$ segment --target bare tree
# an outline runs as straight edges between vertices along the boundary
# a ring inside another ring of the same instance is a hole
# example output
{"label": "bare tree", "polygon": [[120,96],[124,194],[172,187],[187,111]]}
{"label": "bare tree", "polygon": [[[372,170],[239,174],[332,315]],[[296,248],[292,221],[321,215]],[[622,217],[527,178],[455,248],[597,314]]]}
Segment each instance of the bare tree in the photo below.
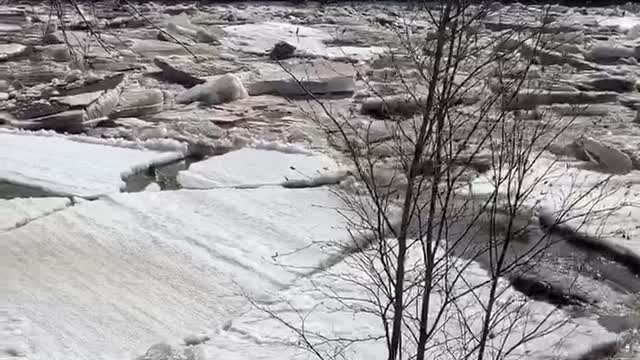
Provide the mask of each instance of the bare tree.
{"label": "bare tree", "polygon": [[[390,26],[399,43],[385,55],[388,68],[359,74],[372,96],[360,104],[359,114],[336,114],[281,62],[282,67],[311,98],[309,117],[325,130],[331,143],[343,151],[353,169],[354,181],[336,192],[344,201],[352,242],[330,244],[336,252],[329,265],[341,262],[352,271],[328,272],[322,276],[332,279],[314,288],[332,303],[326,311],[343,311],[375,317],[381,325],[377,333],[337,338],[307,327],[306,320],[319,306],[305,312],[288,302],[290,319],[252,300],[252,304],[294,332],[300,339],[296,344],[322,360],[348,357],[347,349],[361,343],[384,342],[388,360],[407,358],[499,359],[526,354],[526,345],[557,331],[569,336],[567,319],[557,315],[554,306],[541,313],[533,311],[509,283],[525,282],[530,289],[538,285],[526,276],[553,244],[553,235],[560,224],[577,218],[583,225],[627,205],[624,201],[610,206],[596,206],[625,187],[612,185],[608,175],[591,182],[586,192],[576,178],[575,190],[563,195],[555,208],[545,212],[549,182],[567,175],[562,166],[546,155],[551,145],[572,125],[574,119],[541,115],[536,109],[550,95],[535,89],[542,81],[531,74],[534,63],[559,61],[547,39],[548,12],[543,12],[533,26],[530,19],[512,23],[488,36],[482,29],[483,20],[502,17],[489,3],[475,5],[465,1],[444,1],[415,5],[400,22]],[[388,96],[372,79],[382,75],[400,85],[402,95]],[[427,29],[416,32],[415,21],[427,22]],[[357,289],[348,294],[331,282]],[[532,224],[533,209],[544,214]],[[59,1],[55,2],[59,19],[64,18]],[[579,60],[573,59],[571,65],[584,66]],[[383,118],[384,122],[370,121],[371,117]],[[484,185],[475,179],[485,177]]]}
{"label": "bare tree", "polygon": [[[580,189],[585,179],[576,179],[574,191],[565,194],[553,210],[548,208],[548,188],[558,176],[567,176],[566,169],[548,156],[548,150],[573,123],[574,118],[546,115],[536,110],[545,94],[535,88],[543,81],[532,76],[531,67],[542,59],[552,57],[554,49],[548,42],[548,10],[532,25],[531,19],[511,23],[501,31],[482,35],[482,23],[489,17],[500,18],[488,2],[477,6],[465,1],[443,1],[412,7],[403,23],[392,26],[400,45],[387,53],[388,68],[358,75],[373,96],[363,101],[359,114],[335,114],[324,100],[307,91],[313,111],[307,113],[325,130],[331,143],[343,150],[354,170],[356,188],[338,192],[349,210],[344,213],[353,236],[350,244],[333,244],[353,272],[331,274],[336,282],[361,289],[360,296],[347,295],[324,284],[320,291],[345,311],[370,314],[380,320],[381,332],[368,336],[333,339],[304,327],[306,315],[292,305],[298,319],[288,319],[254,302],[256,306],[300,335],[303,347],[322,359],[347,357],[345,350],[356,343],[385,340],[388,360],[407,358],[498,359],[524,354],[525,345],[557,331],[569,337],[567,319],[557,315],[554,306],[542,314],[531,312],[527,302],[510,288],[509,283],[526,283],[525,288],[545,287],[526,276],[554,243],[554,228],[574,217],[587,224],[627,205],[626,201],[596,209],[595,205],[620,192],[623,186],[612,186],[608,175],[590,182],[588,192]],[[388,96],[371,80],[382,72],[400,84],[404,95]],[[413,33],[415,20],[428,21],[430,30]],[[531,219],[536,208],[548,220],[543,227]],[[304,89],[307,80],[298,78],[281,62],[283,68]],[[383,129],[378,121],[361,121],[363,115],[385,119]],[[472,276],[479,262],[486,271],[485,277]],[[483,189],[474,179],[478,176],[486,178]]]}

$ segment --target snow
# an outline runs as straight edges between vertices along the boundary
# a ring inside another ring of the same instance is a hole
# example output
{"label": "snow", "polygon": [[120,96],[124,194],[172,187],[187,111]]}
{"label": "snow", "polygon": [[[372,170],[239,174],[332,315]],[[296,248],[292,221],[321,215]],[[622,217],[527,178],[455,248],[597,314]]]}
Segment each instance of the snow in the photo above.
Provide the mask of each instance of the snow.
{"label": "snow", "polygon": [[240,292],[259,294],[288,286],[291,282],[312,270],[329,255],[321,244],[326,241],[344,241],[348,238],[343,217],[334,209],[341,204],[326,188],[306,189],[261,188],[252,190],[224,189],[197,191],[190,190],[115,194],[94,201],[81,203],[0,235],[0,305],[13,308],[31,324],[28,340],[33,353],[30,359],[127,359],[143,353],[153,344],[168,339],[175,339],[221,326],[246,308]]}
{"label": "snow", "polygon": [[[311,342],[318,344],[324,339],[365,339],[383,336],[380,319],[371,313],[351,309],[367,309],[372,294],[364,288],[371,284],[367,274],[348,260],[325,272],[299,280],[295,285],[265,301],[258,301],[252,310],[235,319],[211,336],[211,340],[204,345],[207,354],[212,358],[235,360],[246,359],[312,359],[314,355],[302,349],[299,336],[281,322],[269,316],[266,310],[277,315],[280,319],[300,329],[304,318],[304,327]],[[565,313],[548,304],[528,299],[508,286],[506,282],[501,282],[499,287],[502,291],[497,306],[501,308],[499,328],[513,327],[509,336],[496,329],[496,337],[488,341],[497,348],[504,340],[508,348],[540,324],[539,332],[557,326],[552,333],[533,340],[505,358],[518,359],[524,356],[528,359],[575,358],[589,350],[590,346],[617,340],[617,336],[605,330],[593,320],[585,318],[572,319]],[[429,349],[427,358],[452,359],[464,358],[464,351],[474,344],[472,333],[477,336],[481,327],[482,307],[478,300],[486,301],[489,288],[487,284],[460,298],[458,302],[469,327],[465,332],[458,319],[444,320],[454,312],[444,314],[443,327],[435,332],[430,344],[442,344]],[[386,345],[383,337],[378,340],[372,339],[352,344],[343,351],[346,359],[386,359]],[[472,263],[463,271],[465,282],[457,282],[456,291],[458,295],[488,281],[487,273],[476,264]],[[432,296],[431,320],[437,313],[443,296],[436,292]],[[316,347],[320,352],[329,351],[340,343],[334,342]],[[466,261],[451,257],[450,264],[460,266]],[[335,300],[338,296],[342,298],[342,303]]]}
{"label": "snow", "polygon": [[28,320],[21,316],[13,309],[0,307],[0,359],[5,360],[17,360],[30,359],[30,352],[28,344],[29,326]]}
{"label": "snow", "polygon": [[254,138],[250,138],[245,141],[252,147],[258,149],[279,151],[280,152],[294,154],[301,154],[312,155],[313,153],[304,146],[300,144],[292,143],[287,143],[279,141],[272,141],[261,139]]}
{"label": "snow", "polygon": [[170,151],[160,152],[124,147],[108,146],[89,142],[77,141],[78,137],[50,136],[39,134],[0,132],[0,180],[13,183],[38,187],[56,194],[71,195],[82,197],[96,197],[105,194],[119,192],[124,186],[123,178],[135,172],[156,164],[160,164],[183,158],[184,154],[178,151]]}
{"label": "snow", "polygon": [[144,190],[144,191],[155,192],[161,191],[162,190],[159,184],[154,182],[153,182],[146,186]]}
{"label": "snow", "polygon": [[189,169],[180,172],[177,179],[183,187],[199,189],[222,187],[255,187],[267,185],[282,185],[290,182],[311,181],[315,178],[332,174],[338,170],[338,164],[327,155],[319,154],[309,155],[294,153],[287,153],[271,150],[248,148],[243,148],[220,156],[214,157],[191,165]]}
{"label": "snow", "polygon": [[192,103],[198,101],[208,105],[216,105],[229,102],[248,97],[248,93],[238,77],[233,74],[226,74],[214,78],[204,83],[195,86],[178,95],[176,99],[177,103]]}
{"label": "snow", "polygon": [[51,198],[17,198],[9,200],[0,200],[0,231],[11,229],[25,224],[30,221],[49,214],[63,209],[72,204],[70,198],[59,198],[53,197]]}

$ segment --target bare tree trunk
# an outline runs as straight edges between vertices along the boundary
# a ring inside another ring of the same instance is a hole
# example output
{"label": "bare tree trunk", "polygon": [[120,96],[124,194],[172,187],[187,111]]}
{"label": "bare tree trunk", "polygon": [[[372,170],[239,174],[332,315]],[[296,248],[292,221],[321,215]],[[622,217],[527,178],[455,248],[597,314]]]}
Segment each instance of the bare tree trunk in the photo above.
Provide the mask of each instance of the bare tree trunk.
{"label": "bare tree trunk", "polygon": [[[445,117],[444,110],[444,106],[441,104],[436,115],[437,121],[435,135],[436,139],[434,153],[435,157],[434,166],[434,172],[431,184],[431,194],[427,221],[426,240],[426,254],[425,265],[426,269],[420,316],[419,337],[417,347],[417,360],[424,360],[426,345],[428,338],[427,333],[429,314],[429,307],[431,294],[434,265],[434,240],[433,236],[434,232],[434,220],[437,216],[436,211],[436,207],[439,195],[439,188],[441,180],[442,165],[442,155],[444,124]],[[440,64],[444,53],[443,49],[446,42],[446,28],[450,22],[450,16],[452,8],[452,2],[448,2],[439,23],[438,42],[434,60],[432,86],[430,88],[429,97],[433,98],[436,88],[435,84],[439,83],[438,75],[440,71]],[[422,120],[426,122],[429,112],[425,112],[425,118]],[[441,96],[444,96],[446,85],[446,81]],[[433,118],[428,120],[433,123]],[[449,56],[448,66],[451,60]],[[426,109],[431,109],[428,105]],[[451,36],[452,40],[456,37]]]}

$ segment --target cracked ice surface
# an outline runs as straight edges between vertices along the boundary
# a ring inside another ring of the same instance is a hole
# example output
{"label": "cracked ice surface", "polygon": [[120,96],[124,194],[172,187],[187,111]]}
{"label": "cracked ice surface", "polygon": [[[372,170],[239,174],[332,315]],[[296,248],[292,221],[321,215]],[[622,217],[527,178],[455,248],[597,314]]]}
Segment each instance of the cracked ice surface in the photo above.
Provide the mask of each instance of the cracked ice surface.
{"label": "cracked ice surface", "polygon": [[8,200],[0,200],[0,231],[7,230],[23,225],[30,221],[63,209],[71,204],[70,198],[53,197],[51,198],[19,198]]}
{"label": "cracked ice surface", "polygon": [[281,289],[319,265],[329,255],[319,244],[328,241],[348,241],[344,218],[334,209],[341,203],[325,188],[303,189],[261,188],[248,190],[222,189],[198,191],[190,190],[115,194],[95,201],[81,203],[0,235],[0,305],[19,308],[19,315],[28,319],[31,325],[28,340],[32,348],[30,359],[75,359],[132,358],[160,339],[170,339],[220,326],[243,310],[246,303],[239,291],[259,295],[268,290]]}

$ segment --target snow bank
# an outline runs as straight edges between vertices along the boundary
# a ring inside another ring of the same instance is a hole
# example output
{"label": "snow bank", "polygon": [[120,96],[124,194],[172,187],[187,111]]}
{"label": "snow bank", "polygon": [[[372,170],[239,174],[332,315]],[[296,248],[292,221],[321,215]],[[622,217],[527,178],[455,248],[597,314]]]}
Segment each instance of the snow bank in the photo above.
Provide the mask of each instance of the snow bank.
{"label": "snow bank", "polygon": [[[124,186],[123,178],[135,172],[156,164],[160,164],[183,158],[184,154],[178,151],[162,152],[143,150],[126,147],[108,146],[101,143],[93,143],[86,137],[74,137],[52,136],[48,133],[31,134],[27,133],[0,132],[0,180],[42,188],[53,193],[86,197],[95,197],[105,194],[119,192]],[[79,139],[87,141],[77,141]]]}
{"label": "snow bank", "polygon": [[[295,327],[300,328],[304,318],[304,328],[310,341],[318,345],[317,349],[322,353],[346,344],[349,339],[362,339],[343,349],[345,358],[354,359],[387,359],[386,345],[380,319],[376,316],[361,310],[374,306],[366,302],[373,299],[370,292],[364,288],[372,283],[368,276],[348,260],[325,272],[300,280],[296,285],[274,296],[269,301],[257,301],[258,309],[254,309],[231,322],[211,336],[211,340],[204,345],[208,356],[214,359],[305,359],[312,355],[301,348],[301,339],[291,329],[269,316],[264,310],[271,312]],[[549,334],[533,340],[504,358],[519,359],[524,356],[528,359],[569,358],[585,353],[592,346],[617,340],[617,336],[605,330],[594,320],[583,318],[573,320],[565,313],[546,303],[529,300],[504,282],[499,285],[501,294],[496,306],[500,309],[499,319],[493,318],[497,327],[487,350],[493,359],[495,350],[504,342],[506,350],[538,326],[540,334],[550,329],[559,327]],[[446,312],[442,319],[442,327],[435,331],[426,358],[450,359],[459,360],[475,343],[473,336],[480,333],[482,321],[482,307],[479,299],[486,303],[489,290],[488,284],[475,289],[488,280],[487,273],[474,262],[463,271],[465,281],[457,282],[455,293],[460,294],[475,288],[472,292],[462,296],[457,302],[463,312],[457,314],[460,318],[452,317],[456,312]],[[434,319],[443,300],[441,293],[436,291],[433,295],[430,319]],[[346,339],[341,343],[329,340],[329,344],[319,344],[325,339]],[[463,260],[452,258],[451,265],[462,265]],[[410,347],[411,341],[405,341],[405,346]],[[336,300],[338,296],[343,299],[342,304]],[[510,335],[505,331],[507,327],[511,327]],[[468,328],[461,322],[463,317]],[[455,269],[451,268],[453,280]]]}
{"label": "snow bank", "polygon": [[279,188],[263,188],[251,190],[224,189],[200,191],[121,193],[90,202],[84,202],[0,235],[0,305],[18,307],[22,316],[30,320],[33,330],[28,340],[33,352],[31,359],[123,359],[136,357],[117,353],[142,354],[152,344],[168,339],[174,339],[220,326],[245,309],[244,297],[237,295],[241,290],[254,295],[285,287],[301,275],[310,271],[328,255],[321,242],[347,240],[343,217],[334,209],[341,204],[329,191],[320,188],[295,190]]}
{"label": "snow bank", "polygon": [[271,150],[248,148],[245,148],[215,157],[191,165],[189,169],[179,173],[178,180],[183,187],[201,189],[223,187],[256,187],[266,185],[282,185],[288,183],[299,183],[304,182],[313,183],[314,179],[327,177],[337,172],[339,168],[336,162],[328,156],[320,154],[309,155],[294,153],[288,153]]}
{"label": "snow bank", "polygon": [[17,198],[9,200],[0,200],[0,231],[11,229],[25,224],[30,221],[65,208],[72,204],[69,198],[54,198]]}

